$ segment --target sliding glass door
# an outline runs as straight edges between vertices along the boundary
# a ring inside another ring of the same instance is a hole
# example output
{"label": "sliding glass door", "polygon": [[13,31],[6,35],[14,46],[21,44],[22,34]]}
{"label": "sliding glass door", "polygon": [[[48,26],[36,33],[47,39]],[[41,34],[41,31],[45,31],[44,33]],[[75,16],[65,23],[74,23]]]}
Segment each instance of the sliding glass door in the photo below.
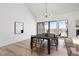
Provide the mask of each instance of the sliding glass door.
{"label": "sliding glass door", "polygon": [[41,34],[45,32],[44,23],[40,22],[42,23],[37,23],[37,34]]}
{"label": "sliding glass door", "polygon": [[61,37],[67,37],[68,35],[67,20],[58,20],[56,21],[43,22],[37,23],[37,34],[47,33],[48,29],[49,31],[49,33],[56,34],[57,35],[61,33]]}
{"label": "sliding glass door", "polygon": [[61,37],[67,37],[67,21],[65,21],[61,20],[63,21],[58,21],[59,25],[59,33],[61,33]]}
{"label": "sliding glass door", "polygon": [[56,21],[52,21],[51,23],[50,21],[50,33],[56,33],[57,29],[57,22]]}
{"label": "sliding glass door", "polygon": [[44,26],[45,30],[44,33],[48,33],[47,32],[49,28],[49,23],[48,22],[44,22]]}

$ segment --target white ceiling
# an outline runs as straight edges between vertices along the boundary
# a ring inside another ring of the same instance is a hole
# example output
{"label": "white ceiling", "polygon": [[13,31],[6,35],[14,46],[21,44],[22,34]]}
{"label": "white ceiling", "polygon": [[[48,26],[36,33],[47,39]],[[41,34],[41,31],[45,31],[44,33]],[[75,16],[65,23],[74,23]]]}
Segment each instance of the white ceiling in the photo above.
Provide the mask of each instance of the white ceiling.
{"label": "white ceiling", "polygon": [[[66,13],[77,11],[79,11],[79,3],[47,3],[47,7],[48,11],[47,9],[48,14],[55,15]],[[28,8],[32,13],[35,17],[40,17],[40,14],[42,17],[45,13],[45,3],[25,3],[25,6],[29,7]]]}

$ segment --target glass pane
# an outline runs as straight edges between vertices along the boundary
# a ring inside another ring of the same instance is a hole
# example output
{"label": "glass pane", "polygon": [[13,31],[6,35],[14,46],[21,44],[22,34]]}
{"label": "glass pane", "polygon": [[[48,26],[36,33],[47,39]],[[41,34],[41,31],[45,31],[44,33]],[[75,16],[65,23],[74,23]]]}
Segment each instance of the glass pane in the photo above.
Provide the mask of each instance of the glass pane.
{"label": "glass pane", "polygon": [[50,22],[50,33],[55,33],[55,31],[57,28],[57,22]]}
{"label": "glass pane", "polygon": [[45,33],[47,33],[48,27],[48,22],[45,22],[44,25],[45,29]]}
{"label": "glass pane", "polygon": [[59,21],[59,33],[61,33],[61,36],[67,36],[67,29],[66,25],[67,25],[66,21]]}
{"label": "glass pane", "polygon": [[44,31],[44,23],[39,23],[37,24],[38,28],[38,33],[36,34],[40,34],[44,33],[45,29]]}
{"label": "glass pane", "polygon": [[59,29],[66,29],[66,22],[64,21],[59,21]]}

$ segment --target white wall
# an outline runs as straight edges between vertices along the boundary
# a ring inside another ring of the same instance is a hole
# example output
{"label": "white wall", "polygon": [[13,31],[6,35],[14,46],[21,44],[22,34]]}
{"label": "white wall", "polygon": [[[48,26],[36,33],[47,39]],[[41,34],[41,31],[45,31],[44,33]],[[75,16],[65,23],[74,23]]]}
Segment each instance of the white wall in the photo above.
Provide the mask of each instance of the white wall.
{"label": "white wall", "polygon": [[[29,11],[24,5],[25,4],[19,4],[21,3],[17,4],[0,4],[0,47],[5,46],[5,45],[20,41],[27,39],[30,39],[30,36],[36,34],[36,21],[35,23],[34,19]],[[24,33],[22,34],[14,34],[14,23],[15,21],[24,22]]]}
{"label": "white wall", "polygon": [[71,36],[73,36],[71,37],[76,36],[76,29],[75,24],[75,20],[79,20],[79,11],[75,11],[77,12],[72,12],[63,14],[57,15],[53,15],[55,16],[49,19],[37,19],[37,22],[47,21],[58,20],[67,19],[68,21],[68,34],[69,38]]}

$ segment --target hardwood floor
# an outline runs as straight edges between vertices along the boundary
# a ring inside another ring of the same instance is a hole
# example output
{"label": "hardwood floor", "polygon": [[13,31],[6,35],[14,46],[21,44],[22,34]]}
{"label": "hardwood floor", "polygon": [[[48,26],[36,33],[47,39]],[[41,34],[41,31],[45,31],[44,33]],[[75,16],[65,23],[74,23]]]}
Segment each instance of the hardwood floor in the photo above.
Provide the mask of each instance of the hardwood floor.
{"label": "hardwood floor", "polygon": [[[26,40],[16,43],[6,46],[0,48],[0,56],[38,56],[39,55],[37,51],[31,51],[30,46],[30,40]],[[40,51],[41,52],[40,55],[42,56],[67,56],[67,51],[65,47],[64,40],[63,39],[59,39],[59,43],[58,50],[57,52],[56,49],[53,47],[51,47],[51,53],[52,54],[48,55],[47,51],[47,47],[45,46],[43,47],[45,48]]]}

